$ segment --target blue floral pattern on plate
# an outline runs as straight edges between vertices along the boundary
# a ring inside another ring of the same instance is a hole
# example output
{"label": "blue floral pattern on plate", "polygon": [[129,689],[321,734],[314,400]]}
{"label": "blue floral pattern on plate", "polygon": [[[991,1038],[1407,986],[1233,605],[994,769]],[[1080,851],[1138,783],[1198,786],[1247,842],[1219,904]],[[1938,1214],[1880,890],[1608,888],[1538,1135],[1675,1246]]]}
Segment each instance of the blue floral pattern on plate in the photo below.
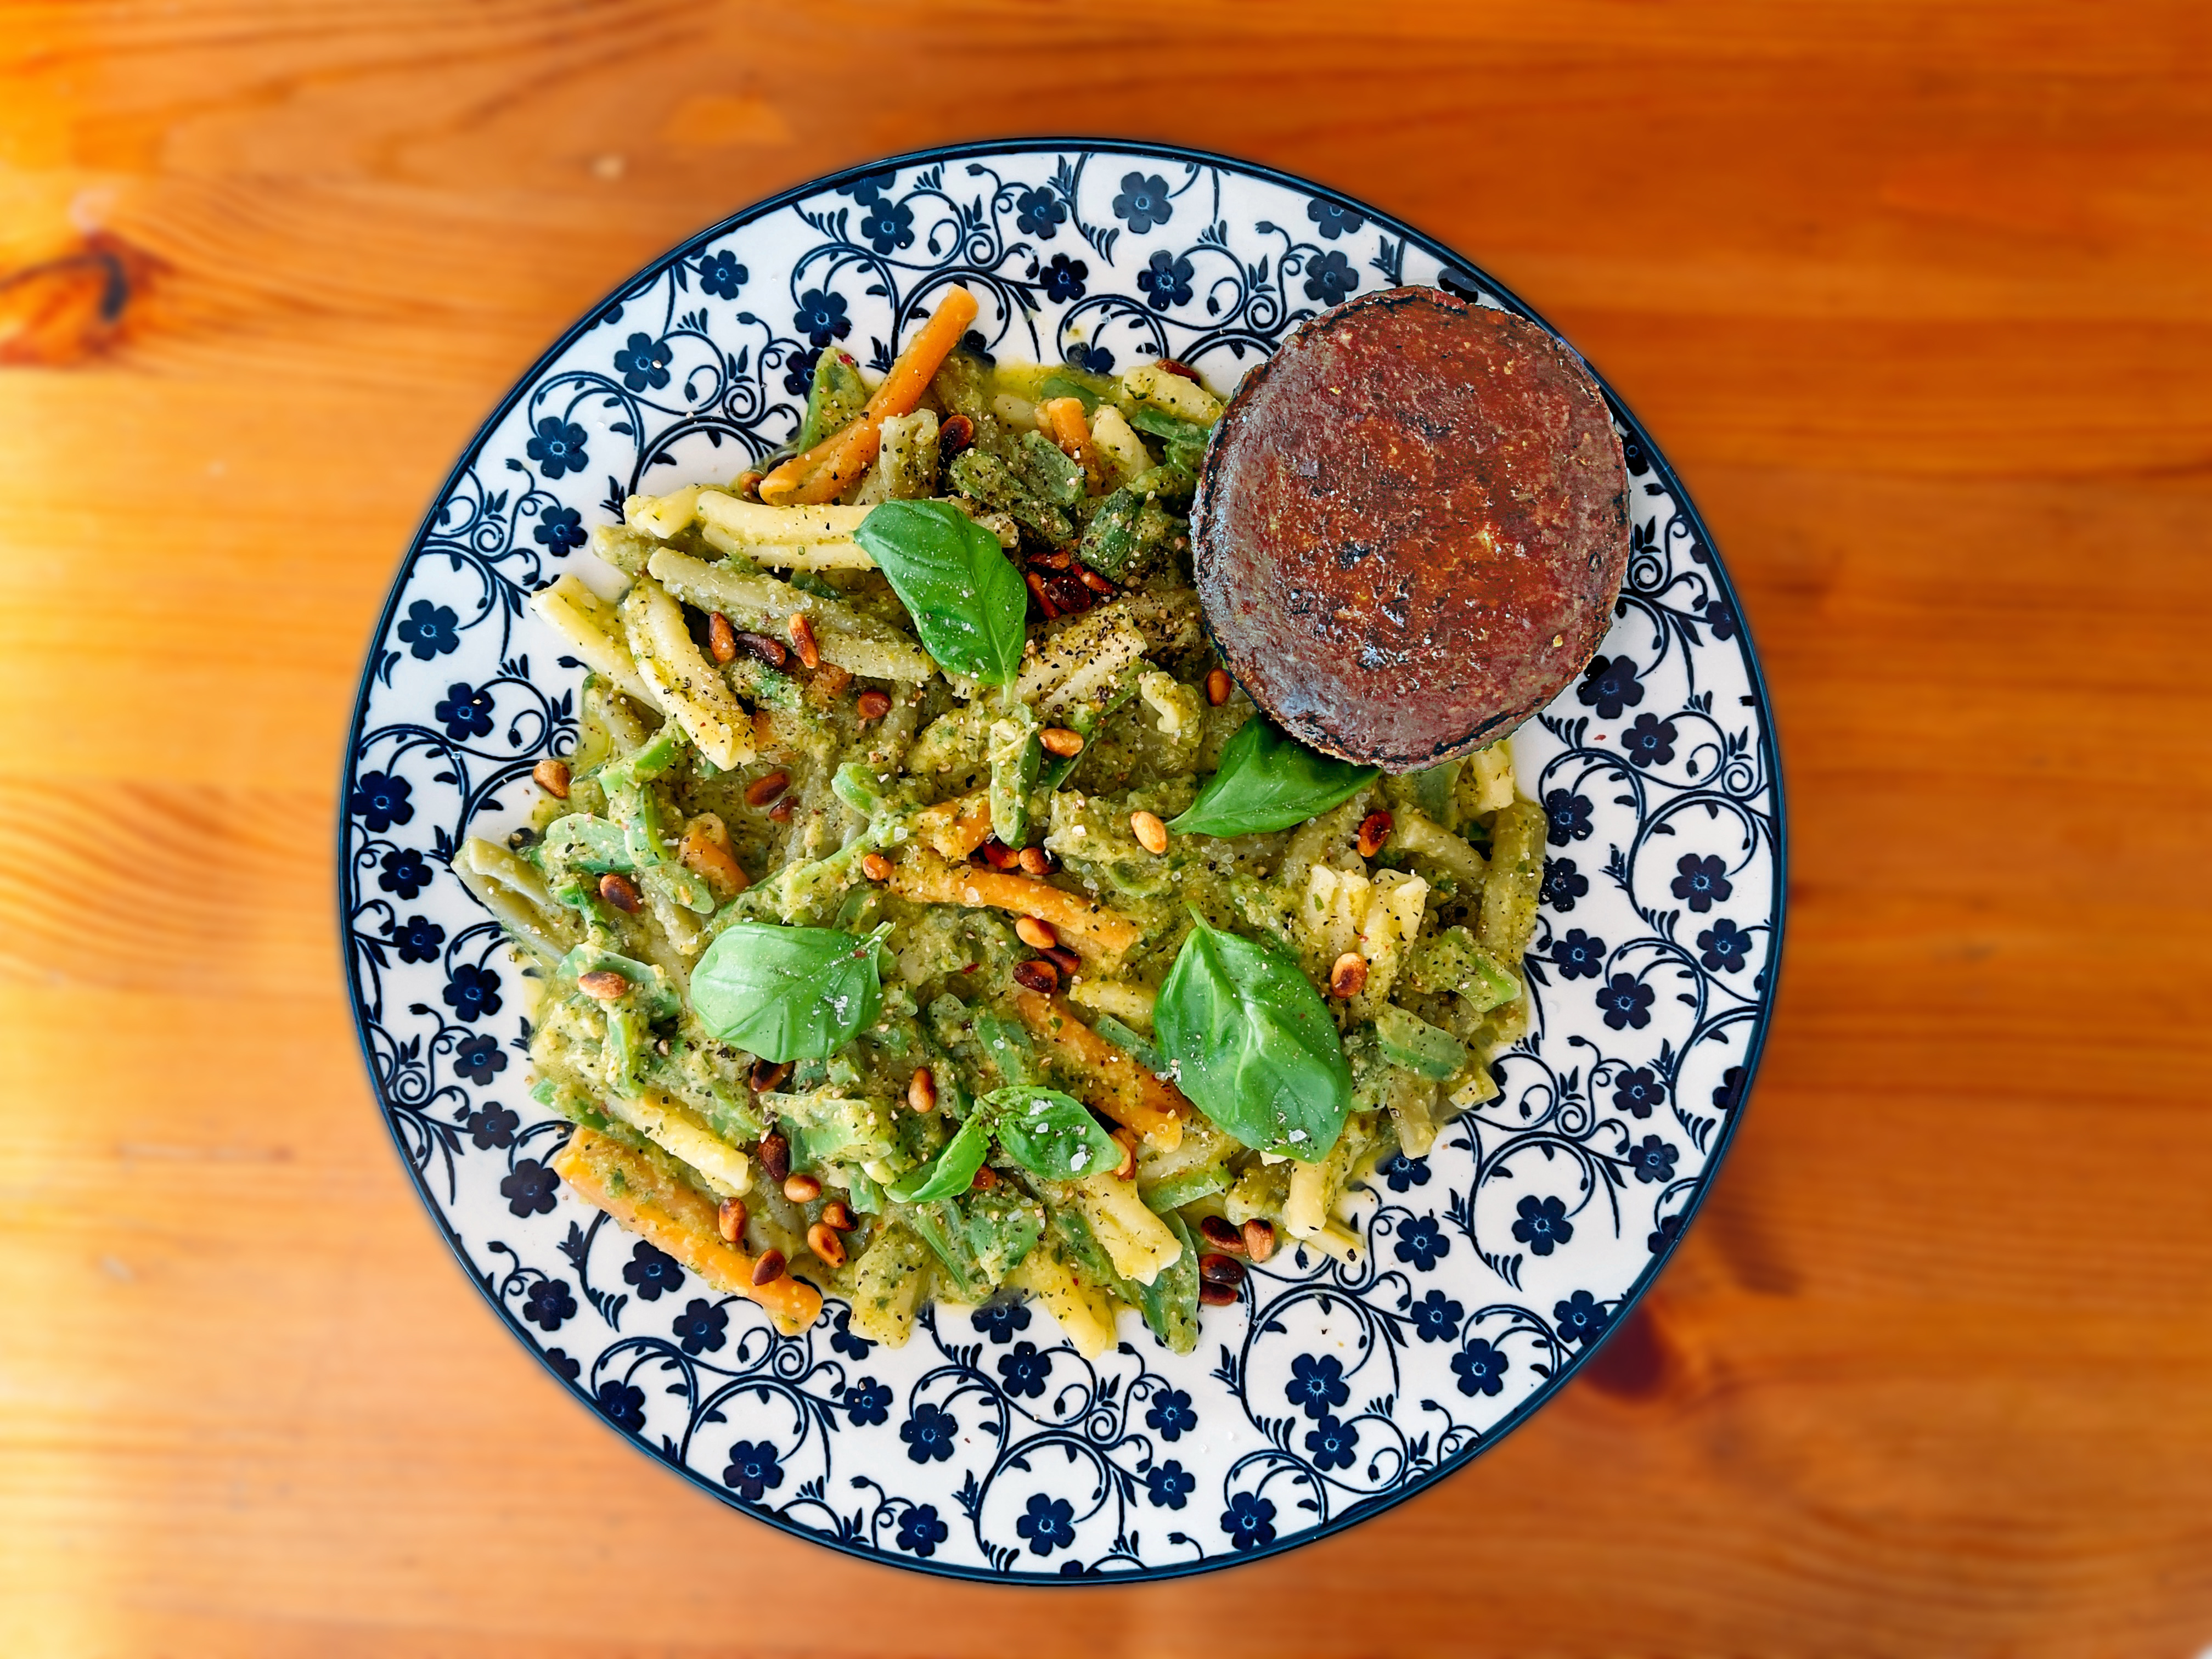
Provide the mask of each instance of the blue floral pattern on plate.
{"label": "blue floral pattern on plate", "polygon": [[1129,1319],[1118,1348],[1086,1362],[1038,1310],[933,1309],[902,1351],[854,1337],[843,1307],[791,1340],[562,1192],[549,1163],[568,1131],[526,1094],[526,972],[448,867],[466,833],[500,834],[526,814],[533,763],[574,743],[580,667],[524,607],[526,594],[568,568],[605,579],[581,550],[586,526],[617,518],[624,495],[734,475],[793,434],[815,360],[834,344],[878,373],[946,285],[965,283],[982,303],[972,344],[997,355],[1113,368],[1171,355],[1227,391],[1300,320],[1351,295],[1401,283],[1431,283],[1487,305],[1527,307],[1456,255],[1369,208],[1291,178],[1192,152],[1119,145],[978,145],[904,159],[805,187],[736,216],[653,264],[593,311],[507,398],[460,462],[402,568],[365,673],[342,797],[340,896],[358,1027],[387,1122],[425,1200],[483,1292],[580,1398],[648,1452],[749,1514],[851,1553],[933,1572],[1001,1580],[1163,1577],[1251,1559],[1326,1534],[1459,1468],[1554,1393],[1656,1273],[1705,1189],[1741,1108],[1772,1004],[1785,851],[1771,719],[1740,609],[1693,507],[1628,411],[1612,405],[1631,460],[1632,557],[1602,659],[1516,738],[1520,783],[1550,819],[1543,915],[1529,957],[1532,1033],[1498,1065],[1498,1097],[1449,1126],[1429,1158],[1383,1165],[1356,1224],[1366,1247],[1348,1264],[1290,1248],[1251,1274],[1238,1304],[1206,1311],[1198,1352],[1172,1356]]}

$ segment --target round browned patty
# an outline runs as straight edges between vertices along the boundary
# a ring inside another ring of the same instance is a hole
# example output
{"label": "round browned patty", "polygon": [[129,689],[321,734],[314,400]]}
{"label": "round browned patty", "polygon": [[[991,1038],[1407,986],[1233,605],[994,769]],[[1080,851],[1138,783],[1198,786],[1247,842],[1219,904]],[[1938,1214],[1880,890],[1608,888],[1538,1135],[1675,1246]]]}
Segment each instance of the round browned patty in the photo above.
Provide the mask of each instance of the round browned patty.
{"label": "round browned patty", "polygon": [[1208,629],[1230,671],[1261,708],[1300,741],[1332,754],[1402,772],[1463,755],[1506,732],[1571,683],[1608,629],[1629,552],[1626,465],[1597,384],[1577,356],[1538,325],[1432,289],[1406,287],[1359,298],[1302,324],[1231,399],[1206,456],[1192,519],[1195,577]]}

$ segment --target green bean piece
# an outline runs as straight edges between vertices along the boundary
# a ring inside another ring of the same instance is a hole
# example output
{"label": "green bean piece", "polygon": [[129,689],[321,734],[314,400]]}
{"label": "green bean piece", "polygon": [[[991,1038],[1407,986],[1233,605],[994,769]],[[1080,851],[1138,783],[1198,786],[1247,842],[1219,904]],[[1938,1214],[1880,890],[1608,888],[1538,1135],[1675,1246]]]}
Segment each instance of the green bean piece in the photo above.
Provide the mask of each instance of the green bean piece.
{"label": "green bean piece", "polygon": [[1175,1261],[1159,1270],[1150,1285],[1121,1280],[1124,1293],[1134,1300],[1150,1329],[1172,1352],[1187,1353],[1194,1351],[1198,1338],[1199,1258],[1188,1227],[1181,1217],[1170,1208],[1160,1217],[1182,1247]]}
{"label": "green bean piece", "polygon": [[1056,545],[1064,544],[1073,538],[1074,527],[1066,513],[1030,489],[1006,463],[995,456],[970,448],[955,458],[947,470],[953,487],[960,493],[1009,514]]}
{"label": "green bean piece", "polygon": [[1082,467],[1040,432],[1031,431],[1021,434],[1015,463],[1016,475],[1034,495],[1063,509],[1073,508],[1085,495],[1085,474]]}
{"label": "green bean piece", "polygon": [[1547,820],[1542,809],[1531,801],[1518,799],[1498,811],[1492,821],[1491,863],[1484,884],[1477,942],[1504,964],[1516,964],[1525,953],[1535,925],[1543,874]]}
{"label": "green bean piece", "polygon": [[793,444],[802,453],[849,425],[866,405],[869,393],[850,355],[833,346],[820,352],[812,379],[805,416]]}
{"label": "green bean piece", "polygon": [[1024,844],[1028,834],[1028,797],[1036,783],[1042,752],[1038,735],[1040,726],[1032,705],[1016,702],[990,725],[988,752],[991,773],[988,793],[993,833],[1002,845],[1016,848]]}

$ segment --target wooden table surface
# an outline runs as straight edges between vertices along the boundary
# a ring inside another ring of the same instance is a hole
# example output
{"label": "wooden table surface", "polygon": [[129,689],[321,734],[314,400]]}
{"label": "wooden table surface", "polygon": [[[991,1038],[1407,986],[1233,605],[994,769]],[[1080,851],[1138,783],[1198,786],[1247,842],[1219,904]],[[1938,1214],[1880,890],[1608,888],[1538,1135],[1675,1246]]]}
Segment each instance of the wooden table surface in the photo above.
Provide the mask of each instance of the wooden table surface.
{"label": "wooden table surface", "polygon": [[[1467,3],[1388,12],[1348,3],[1037,0],[805,7],[689,0],[82,3],[0,5],[0,1651],[10,1656],[1662,1654],[2194,1654],[2212,1644],[2212,11],[2192,3]],[[481,1304],[421,1211],[372,1103],[341,988],[331,869],[335,786],[358,666],[397,560],[449,463],[495,398],[574,314],[645,259],[731,209],[834,167],[944,139],[1041,131],[1128,133],[1224,149],[1338,185],[1455,243],[1562,325],[1640,412],[1695,492],[1735,577],[1774,687],[1791,806],[1790,928],[1778,1024],[1742,1133],[1698,1224],[1632,1326],[1553,1406],[1463,1474],[1347,1535],[1223,1577],[1078,1594],[945,1584],[843,1559],[733,1516],[624,1446],[535,1368]]]}

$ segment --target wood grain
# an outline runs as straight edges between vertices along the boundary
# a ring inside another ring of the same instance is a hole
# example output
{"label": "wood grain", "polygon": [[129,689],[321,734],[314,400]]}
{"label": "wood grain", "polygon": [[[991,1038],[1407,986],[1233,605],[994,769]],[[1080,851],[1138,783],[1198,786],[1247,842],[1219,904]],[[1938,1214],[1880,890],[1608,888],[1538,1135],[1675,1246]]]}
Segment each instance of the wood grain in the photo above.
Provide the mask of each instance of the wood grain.
{"label": "wood grain", "polygon": [[[2200,4],[2027,0],[1492,3],[1383,11],[1307,0],[775,5],[750,1],[0,3],[0,1650],[12,1656],[367,1656],[1871,1653],[2188,1655],[2212,1645],[2212,682],[2204,670],[2212,507],[2212,14]],[[1793,811],[1792,916],[1779,1024],[1742,1134],[1703,1218],[1644,1310],[1559,1402],[1462,1475],[1346,1536],[1224,1577],[1072,1595],[943,1584],[846,1562],[720,1510],[593,1424],[514,1349],[426,1224],[371,1104],[339,988],[328,834],[356,671],[398,555],[460,443],[548,339],[635,266],[707,221],[830,167],[945,139],[1054,131],[1129,133],[1224,149],[1336,183],[1467,249],[1565,328],[1636,406],[1686,476],[1736,576],[1774,684]],[[94,248],[128,249],[130,294],[112,317],[69,276]]]}

